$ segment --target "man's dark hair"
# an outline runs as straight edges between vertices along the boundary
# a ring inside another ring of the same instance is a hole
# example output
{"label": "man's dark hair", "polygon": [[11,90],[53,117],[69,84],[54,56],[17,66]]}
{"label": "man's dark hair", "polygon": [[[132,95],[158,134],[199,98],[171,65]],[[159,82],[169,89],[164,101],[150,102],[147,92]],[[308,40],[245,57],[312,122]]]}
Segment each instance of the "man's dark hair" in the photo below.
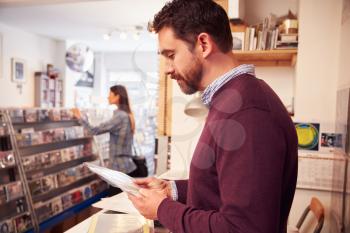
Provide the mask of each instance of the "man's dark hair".
{"label": "man's dark hair", "polygon": [[223,8],[212,0],[174,0],[169,2],[155,15],[152,27],[154,31],[158,33],[163,27],[169,27],[173,29],[176,37],[189,43],[194,48],[198,35],[204,32],[209,34],[213,39],[221,51],[225,53],[232,50],[232,38],[228,16]]}

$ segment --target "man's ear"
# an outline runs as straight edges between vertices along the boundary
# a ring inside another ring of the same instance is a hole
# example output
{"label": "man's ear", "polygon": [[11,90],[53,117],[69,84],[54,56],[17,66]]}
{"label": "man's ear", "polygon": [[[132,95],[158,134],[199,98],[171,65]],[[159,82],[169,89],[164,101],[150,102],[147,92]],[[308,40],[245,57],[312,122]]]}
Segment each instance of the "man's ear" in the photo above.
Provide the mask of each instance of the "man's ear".
{"label": "man's ear", "polygon": [[197,38],[197,43],[198,41],[199,48],[201,51],[203,58],[207,58],[211,53],[213,49],[213,43],[214,43],[211,37],[208,33],[200,33]]}

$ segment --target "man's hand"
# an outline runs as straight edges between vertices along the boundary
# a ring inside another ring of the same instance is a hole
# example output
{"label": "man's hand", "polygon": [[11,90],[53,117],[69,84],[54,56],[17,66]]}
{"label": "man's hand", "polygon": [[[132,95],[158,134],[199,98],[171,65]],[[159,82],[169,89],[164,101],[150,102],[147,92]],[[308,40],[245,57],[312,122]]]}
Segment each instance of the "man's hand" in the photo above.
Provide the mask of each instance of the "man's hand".
{"label": "man's hand", "polygon": [[128,197],[139,212],[146,218],[152,220],[156,220],[157,218],[157,213],[159,206],[164,199],[168,197],[166,195],[164,192],[154,189],[145,189],[143,188],[139,190],[139,191],[141,195],[139,196],[135,196],[131,194],[128,194]]}
{"label": "man's hand", "polygon": [[154,190],[158,192],[160,192],[166,195],[166,197],[172,198],[171,195],[171,186],[169,181],[164,180],[153,177],[148,177],[146,178],[135,179],[134,182],[134,183],[142,188],[150,190]]}

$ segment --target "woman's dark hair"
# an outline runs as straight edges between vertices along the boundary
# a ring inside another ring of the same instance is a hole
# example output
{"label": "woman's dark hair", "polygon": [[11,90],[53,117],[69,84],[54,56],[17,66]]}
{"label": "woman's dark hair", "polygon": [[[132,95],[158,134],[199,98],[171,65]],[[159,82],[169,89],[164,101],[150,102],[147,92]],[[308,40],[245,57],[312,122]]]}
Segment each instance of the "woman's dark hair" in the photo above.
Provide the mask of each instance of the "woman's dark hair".
{"label": "woman's dark hair", "polygon": [[228,16],[223,8],[212,0],[174,0],[169,2],[155,15],[152,27],[153,30],[158,33],[163,27],[169,27],[173,29],[176,37],[187,42],[194,48],[198,35],[204,32],[210,34],[220,50],[225,53],[232,50],[232,36]]}
{"label": "woman's dark hair", "polygon": [[120,97],[118,108],[128,113],[129,114],[131,113],[131,109],[129,101],[129,99],[127,91],[125,87],[121,85],[115,85],[111,87],[110,86],[110,91],[116,95],[119,95]]}

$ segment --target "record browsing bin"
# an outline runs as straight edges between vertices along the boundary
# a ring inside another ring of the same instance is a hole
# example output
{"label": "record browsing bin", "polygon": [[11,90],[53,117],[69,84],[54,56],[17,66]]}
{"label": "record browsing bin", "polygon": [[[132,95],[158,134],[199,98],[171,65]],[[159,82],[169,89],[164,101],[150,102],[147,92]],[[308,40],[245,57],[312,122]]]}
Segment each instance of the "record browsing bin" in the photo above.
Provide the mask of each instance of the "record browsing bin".
{"label": "record browsing bin", "polygon": [[[41,225],[70,209],[89,200],[107,189],[107,184],[81,165],[85,162],[94,162],[99,163],[100,159],[98,149],[93,144],[93,137],[89,135],[74,117],[69,109],[40,109],[36,108],[24,109],[0,109],[1,115],[8,117],[5,128],[4,117],[0,118],[0,137],[7,139],[0,142],[0,173],[7,174],[0,179],[0,206],[14,206],[4,216],[0,215],[0,230],[3,223],[10,230],[4,232],[24,232],[31,228],[35,231],[42,231]],[[13,210],[17,210],[15,214]]]}

